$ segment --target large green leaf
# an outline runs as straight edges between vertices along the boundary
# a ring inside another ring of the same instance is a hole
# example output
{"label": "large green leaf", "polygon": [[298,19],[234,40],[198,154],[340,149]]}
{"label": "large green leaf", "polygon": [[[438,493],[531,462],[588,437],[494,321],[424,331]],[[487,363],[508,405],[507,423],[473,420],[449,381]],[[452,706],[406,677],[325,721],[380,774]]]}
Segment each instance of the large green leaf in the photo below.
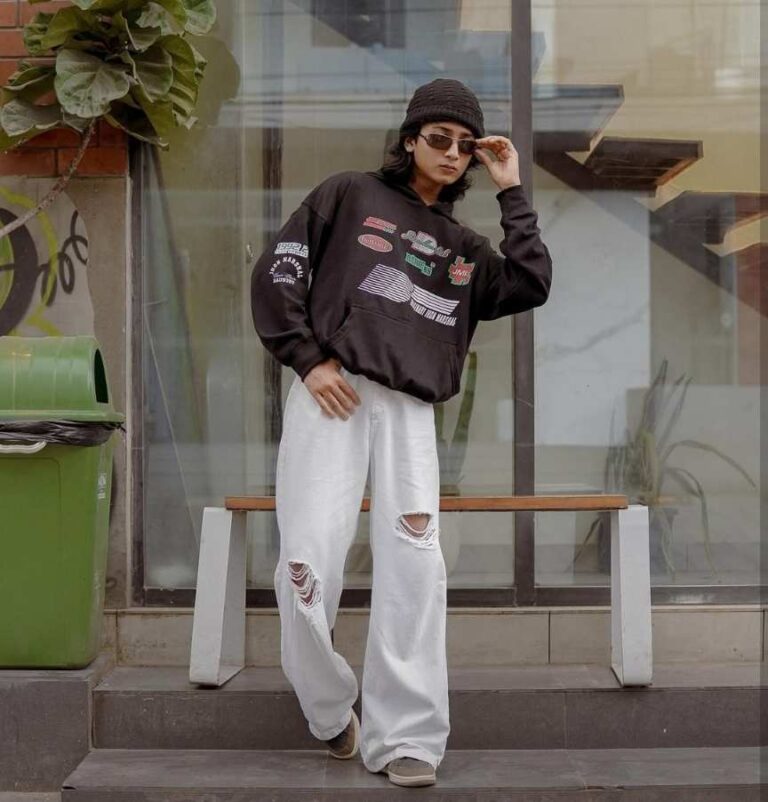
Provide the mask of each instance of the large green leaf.
{"label": "large green leaf", "polygon": [[112,106],[109,114],[105,115],[105,119],[112,124],[120,128],[130,135],[140,140],[154,144],[164,149],[168,148],[167,141],[160,137],[143,110],[132,107],[120,101],[116,101]]}
{"label": "large green leaf", "polygon": [[[143,4],[143,0],[136,0],[136,2],[130,3],[125,0],[72,0],[73,4],[81,9],[87,11],[98,11],[110,13],[114,13],[119,10],[124,9],[130,5]],[[44,0],[30,0],[30,2],[41,2]]]}
{"label": "large green leaf", "polygon": [[50,13],[42,12],[38,12],[32,20],[26,24],[23,30],[23,41],[28,52],[32,55],[41,55],[47,52],[46,48],[40,44],[47,31],[50,23],[55,15]]}
{"label": "large green leaf", "polygon": [[141,28],[159,28],[163,35],[177,34],[183,32],[186,21],[186,13],[179,0],[158,0],[158,2],[148,2],[136,20],[135,25]]}
{"label": "large green leaf", "polygon": [[209,32],[216,20],[216,7],[211,0],[183,0],[187,15],[186,30],[190,33],[196,35],[203,35]]}
{"label": "large green leaf", "polygon": [[174,116],[173,107],[171,101],[167,99],[153,102],[148,98],[141,85],[137,85],[132,90],[131,94],[133,99],[137,101],[141,109],[147,117],[155,130],[160,137],[164,138],[171,134],[174,129]]}
{"label": "large green leaf", "polygon": [[145,52],[134,55],[132,59],[135,65],[135,74],[142,86],[149,100],[153,102],[166,96],[174,81],[173,66],[173,59],[170,53],[160,45],[156,45]]}
{"label": "large green leaf", "polygon": [[193,55],[195,62],[195,77],[199,83],[202,80],[207,63],[207,59],[189,42],[187,42]]}
{"label": "large green leaf", "polygon": [[164,37],[160,42],[171,55],[173,59],[173,71],[174,79],[169,94],[173,109],[173,114],[176,124],[189,126],[197,99],[199,79],[199,63],[194,50],[188,42],[180,37]]}
{"label": "large green leaf", "polygon": [[88,127],[92,119],[93,118],[84,118],[73,115],[65,110],[62,110],[62,118],[65,125],[70,128],[75,130],[80,133],[84,133]]}
{"label": "large green leaf", "polygon": [[63,45],[76,36],[90,32],[96,34],[101,32],[97,21],[92,14],[87,13],[76,7],[66,7],[57,12],[52,19],[40,41],[40,46],[45,50]]}
{"label": "large green leaf", "polygon": [[129,43],[135,51],[143,51],[155,44],[162,34],[159,27],[155,28],[143,28],[131,23],[129,19],[124,15],[122,11],[118,11],[112,18],[112,23],[115,28],[126,36]]}
{"label": "large green leaf", "polygon": [[24,134],[16,136],[13,136],[5,132],[2,126],[1,114],[0,117],[0,152],[5,152],[13,149],[17,147],[35,136],[39,133],[36,129],[32,129]]}
{"label": "large green leaf", "polygon": [[32,130],[39,132],[45,131],[60,125],[62,120],[61,109],[58,103],[41,106],[36,105],[20,98],[15,98],[8,103],[4,105],[0,111],[0,121],[5,132],[12,137],[22,135]]}
{"label": "large green leaf", "polygon": [[69,113],[82,117],[95,117],[104,114],[109,108],[111,102],[124,96],[130,90],[130,82],[126,72],[126,66],[121,64],[106,63],[97,57],[81,51],[62,49],[57,53],[55,86],[57,95],[62,105]]}
{"label": "large green leaf", "polygon": [[33,101],[52,90],[54,86],[55,70],[53,65],[44,65],[38,66],[25,64],[21,68],[11,75],[6,86],[2,88],[0,99],[0,106],[16,97],[22,98],[29,101]]}

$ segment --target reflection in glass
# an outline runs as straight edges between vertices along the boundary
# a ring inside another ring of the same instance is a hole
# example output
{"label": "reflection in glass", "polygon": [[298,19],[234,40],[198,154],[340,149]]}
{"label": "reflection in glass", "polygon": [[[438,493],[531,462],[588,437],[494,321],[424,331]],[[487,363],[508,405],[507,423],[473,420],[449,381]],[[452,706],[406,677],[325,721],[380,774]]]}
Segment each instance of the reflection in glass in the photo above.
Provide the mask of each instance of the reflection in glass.
{"label": "reflection in glass", "polygon": [[[759,49],[757,7],[740,4],[686,7],[643,2],[630,5],[557,3],[533,3],[535,197],[557,270],[549,303],[536,315],[536,491],[572,486],[576,492],[620,491],[651,506],[651,558],[654,584],[717,585],[757,584],[759,523],[758,330],[767,305],[757,292],[760,257],[765,251],[758,220],[768,207],[759,185]],[[608,584],[609,556],[607,515],[537,516],[536,581],[542,585]]]}
{"label": "reflection in glass", "polygon": [[[443,75],[468,83],[482,101],[488,132],[509,135],[512,109],[510,31],[512,15],[510,2],[415,2],[403,0],[369,3],[302,0],[294,3],[247,3],[221,17],[218,43],[233,54],[239,73],[236,90],[228,94],[227,59],[217,59],[206,79],[207,91],[221,96],[191,144],[162,155],[156,175],[168,200],[162,213],[160,193],[153,190],[144,238],[150,257],[146,268],[144,365],[148,399],[145,418],[147,475],[144,520],[147,584],[166,588],[193,587],[202,508],[232,494],[272,495],[283,404],[293,373],[270,360],[252,330],[247,292],[251,263],[269,238],[315,185],[335,171],[377,169],[403,118],[413,88]],[[463,374],[461,392],[437,410],[443,494],[509,494],[513,486],[512,324],[505,319],[479,325]],[[509,514],[443,514],[440,534],[452,587],[510,586],[513,581],[513,520]],[[278,541],[274,514],[249,514],[249,580],[251,587],[271,588]],[[479,173],[472,190],[456,209],[456,217],[498,244],[502,235],[495,187]],[[347,587],[368,587],[371,567],[366,515],[360,515],[357,540],[348,558]]]}

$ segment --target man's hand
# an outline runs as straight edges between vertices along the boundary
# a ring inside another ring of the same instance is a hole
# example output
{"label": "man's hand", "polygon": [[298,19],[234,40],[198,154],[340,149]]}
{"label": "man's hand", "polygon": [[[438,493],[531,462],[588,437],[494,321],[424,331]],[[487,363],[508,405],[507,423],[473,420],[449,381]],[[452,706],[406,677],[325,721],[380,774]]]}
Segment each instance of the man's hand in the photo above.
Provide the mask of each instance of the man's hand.
{"label": "man's hand", "polygon": [[[479,147],[475,152],[477,159],[486,166],[491,178],[500,190],[520,184],[519,167],[519,161],[516,149],[508,138],[499,136],[488,136],[476,140]],[[494,154],[495,160],[487,153],[480,148],[489,150]]]}
{"label": "man's hand", "polygon": [[320,363],[311,369],[304,379],[304,383],[325,414],[330,417],[337,416],[346,421],[354,410],[355,405],[360,405],[361,401],[354,389],[340,374],[341,362],[334,357]]}

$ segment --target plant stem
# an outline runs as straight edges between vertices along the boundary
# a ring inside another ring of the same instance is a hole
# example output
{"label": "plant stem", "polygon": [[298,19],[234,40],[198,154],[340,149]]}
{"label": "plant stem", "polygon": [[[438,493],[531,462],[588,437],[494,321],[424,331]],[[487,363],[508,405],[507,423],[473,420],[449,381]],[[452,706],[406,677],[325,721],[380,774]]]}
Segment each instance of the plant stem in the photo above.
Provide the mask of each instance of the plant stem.
{"label": "plant stem", "polygon": [[82,136],[80,145],[72,161],[47,194],[36,207],[29,210],[15,220],[0,228],[0,240],[22,226],[53,203],[56,198],[63,190],[75,171],[83,156],[94,131],[97,119],[93,118]]}

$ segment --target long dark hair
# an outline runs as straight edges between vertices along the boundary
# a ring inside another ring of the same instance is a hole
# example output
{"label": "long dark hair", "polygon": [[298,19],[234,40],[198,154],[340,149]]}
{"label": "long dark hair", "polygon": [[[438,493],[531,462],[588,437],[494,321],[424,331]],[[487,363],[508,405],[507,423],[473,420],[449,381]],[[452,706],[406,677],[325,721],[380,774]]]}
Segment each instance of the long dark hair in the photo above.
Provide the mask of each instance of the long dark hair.
{"label": "long dark hair", "polygon": [[[387,149],[384,162],[380,169],[386,178],[394,183],[409,184],[414,165],[414,159],[413,154],[407,151],[404,143],[407,138],[416,138],[421,130],[423,123],[418,123],[406,127],[401,130],[396,140]],[[481,164],[476,157],[472,156],[468,166],[460,178],[455,182],[442,188],[438,197],[439,201],[453,203],[461,199],[470,187],[472,183],[469,173]]]}

